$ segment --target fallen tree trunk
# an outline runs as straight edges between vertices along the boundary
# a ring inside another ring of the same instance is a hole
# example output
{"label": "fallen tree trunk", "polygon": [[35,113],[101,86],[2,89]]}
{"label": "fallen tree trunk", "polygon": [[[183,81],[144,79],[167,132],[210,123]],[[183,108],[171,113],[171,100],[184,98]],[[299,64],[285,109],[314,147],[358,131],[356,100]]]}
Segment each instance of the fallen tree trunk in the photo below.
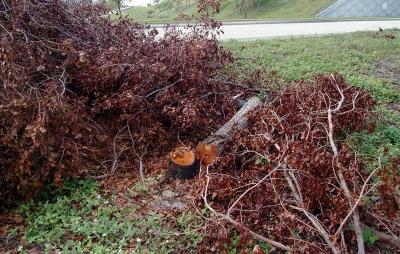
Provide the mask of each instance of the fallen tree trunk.
{"label": "fallen tree trunk", "polygon": [[235,131],[242,129],[247,127],[247,114],[263,104],[258,97],[251,97],[232,118],[217,131],[198,144],[194,153],[190,148],[182,147],[176,149],[170,153],[170,163],[167,174],[167,178],[177,178],[184,179],[193,178],[198,171],[200,164],[207,166],[211,164],[218,156],[222,149],[225,142],[231,138]]}
{"label": "fallen tree trunk", "polygon": [[197,145],[196,151],[197,159],[201,160],[203,165],[209,165],[216,159],[218,155],[221,151],[225,142],[230,139],[235,131],[243,129],[247,127],[247,117],[248,113],[252,111],[258,107],[262,104],[261,100],[257,97],[251,97],[231,119],[216,132]]}

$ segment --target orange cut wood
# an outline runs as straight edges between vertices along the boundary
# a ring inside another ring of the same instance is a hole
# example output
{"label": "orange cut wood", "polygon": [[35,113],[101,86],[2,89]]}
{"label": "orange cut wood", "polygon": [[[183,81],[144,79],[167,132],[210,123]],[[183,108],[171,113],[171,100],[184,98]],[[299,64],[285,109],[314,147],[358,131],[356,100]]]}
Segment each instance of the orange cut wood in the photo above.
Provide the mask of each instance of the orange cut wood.
{"label": "orange cut wood", "polygon": [[167,174],[167,178],[191,179],[195,177],[199,169],[199,163],[196,159],[196,154],[191,148],[187,147],[178,147],[174,151],[170,153],[170,160],[168,169]]}
{"label": "orange cut wood", "polygon": [[170,160],[166,178],[192,179],[199,171],[200,167],[200,163],[205,166],[212,164],[218,157],[223,148],[224,144],[236,131],[247,127],[247,114],[263,104],[258,97],[253,97],[248,100],[234,116],[217,131],[205,139],[197,145],[195,154],[189,147],[183,147],[177,148],[172,152],[170,154]]}
{"label": "orange cut wood", "polygon": [[201,161],[201,164],[205,166],[207,166],[214,162],[217,158],[219,153],[218,149],[216,145],[212,144],[199,143],[196,148],[196,156],[199,161]]}
{"label": "orange cut wood", "polygon": [[172,153],[171,151],[170,157],[173,162],[178,165],[183,166],[189,166],[194,164],[196,157],[195,159],[195,154],[190,148],[186,147],[177,147]]}

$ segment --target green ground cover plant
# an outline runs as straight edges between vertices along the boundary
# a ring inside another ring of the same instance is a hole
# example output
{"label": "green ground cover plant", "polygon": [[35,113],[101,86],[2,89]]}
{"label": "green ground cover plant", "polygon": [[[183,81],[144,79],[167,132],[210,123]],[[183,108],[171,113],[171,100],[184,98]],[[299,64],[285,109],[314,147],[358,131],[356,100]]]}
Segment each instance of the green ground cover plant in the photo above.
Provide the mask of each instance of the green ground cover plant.
{"label": "green ground cover plant", "polygon": [[[142,211],[135,201],[121,208],[115,201],[116,197],[106,195],[100,192],[98,181],[91,180],[75,180],[67,181],[62,191],[51,185],[40,194],[37,200],[19,206],[19,212],[26,220],[26,226],[22,232],[23,238],[26,242],[26,246],[19,246],[21,252],[32,248],[46,253],[57,250],[63,253],[124,253],[128,251],[134,253],[173,253],[178,249],[190,250],[196,247],[202,240],[202,235],[196,231],[203,224],[199,216],[190,211],[184,211],[176,216],[176,221],[172,221],[165,214],[154,211]],[[140,185],[135,185],[131,193],[135,192],[135,197],[147,194]],[[50,193],[55,194],[54,190],[58,192],[56,197],[52,200],[47,199]],[[19,232],[10,232],[11,236]]]}

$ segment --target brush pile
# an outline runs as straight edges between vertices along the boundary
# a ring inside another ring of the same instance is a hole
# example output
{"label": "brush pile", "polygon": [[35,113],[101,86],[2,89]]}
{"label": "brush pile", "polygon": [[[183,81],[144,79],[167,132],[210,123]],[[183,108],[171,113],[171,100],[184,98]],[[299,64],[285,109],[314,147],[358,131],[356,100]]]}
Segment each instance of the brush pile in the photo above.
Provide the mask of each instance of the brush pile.
{"label": "brush pile", "polygon": [[2,0],[0,4],[0,167],[0,200],[2,205],[12,202],[15,197],[30,198],[48,181],[55,181],[60,186],[65,178],[90,172],[99,175],[107,175],[121,170],[134,168],[145,155],[167,152],[179,139],[184,140],[187,135],[192,139],[202,138],[226,120],[233,112],[233,105],[230,98],[236,89],[210,79],[214,72],[231,61],[231,55],[220,46],[215,38],[217,22],[209,22],[191,27],[184,31],[167,27],[162,37],[155,29],[137,24],[125,18],[112,23],[108,16],[108,10],[104,5],[93,4],[89,1],[33,0]]}
{"label": "brush pile", "polygon": [[[214,218],[227,225],[233,225],[242,232],[242,244],[250,237],[266,242],[276,248],[297,253],[356,253],[365,253],[364,243],[370,244],[376,240],[370,238],[372,234],[398,248],[400,243],[397,236],[400,232],[398,206],[399,166],[398,161],[394,161],[384,168],[380,165],[372,172],[363,171],[361,161],[345,142],[349,134],[365,128],[373,129],[372,114],[374,103],[370,95],[360,89],[347,85],[339,75],[317,77],[314,82],[293,85],[276,94],[272,102],[253,112],[248,119],[249,128],[239,131],[224,147],[224,152],[216,162],[204,169],[205,175],[202,195],[205,205],[211,212]],[[221,230],[218,235],[221,239],[228,236],[227,231]],[[364,232],[376,232],[366,236]],[[378,182],[375,176],[380,176]]]}
{"label": "brush pile", "polygon": [[[218,2],[213,0],[200,1],[199,8],[202,24],[189,27],[184,31],[167,27],[161,36],[156,30],[123,18],[113,22],[108,18],[108,10],[104,6],[83,0],[70,1],[54,0],[1,0],[0,8],[0,209],[19,199],[31,198],[45,184],[53,181],[60,186],[67,177],[91,174],[101,178],[126,170],[139,170],[143,178],[143,161],[150,157],[160,159],[180,143],[191,146],[198,143],[229,120],[235,112],[233,97],[249,95],[249,90],[237,81],[237,73],[233,73],[223,81],[215,76],[233,57],[217,42],[218,22],[207,18],[209,12],[218,11]],[[269,94],[272,101],[249,115],[247,129],[238,130],[225,144],[218,160],[200,170],[203,203],[220,223],[232,225],[242,232],[242,242],[251,237],[268,243],[278,249],[302,253],[340,252],[365,253],[365,245],[376,240],[374,236],[398,248],[400,228],[398,207],[399,163],[396,159],[370,172],[364,171],[360,160],[346,143],[347,135],[364,128],[373,129],[372,112],[374,102],[369,94],[357,88],[347,85],[339,75],[317,77],[314,82],[292,85],[282,91]],[[225,240],[228,236],[223,229],[213,239]],[[252,84],[261,83],[260,75],[244,81]]]}

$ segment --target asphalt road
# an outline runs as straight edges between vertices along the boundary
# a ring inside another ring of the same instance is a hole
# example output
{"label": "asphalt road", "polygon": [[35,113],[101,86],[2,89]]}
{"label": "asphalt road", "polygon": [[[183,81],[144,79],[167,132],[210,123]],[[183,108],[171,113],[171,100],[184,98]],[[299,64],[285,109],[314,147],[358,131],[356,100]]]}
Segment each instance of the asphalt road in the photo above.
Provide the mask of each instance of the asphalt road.
{"label": "asphalt road", "polygon": [[[256,22],[252,21],[246,22],[232,22],[223,24],[222,27],[223,34],[218,38],[221,40],[227,40],[232,39],[243,40],[266,39],[270,38],[283,37],[309,36],[331,34],[346,33],[360,31],[378,31],[380,27],[381,29],[400,28],[400,20],[385,20],[381,21],[329,21],[307,22],[289,22],[291,23],[277,22],[272,23],[264,22]],[[157,28],[162,36],[163,33],[162,28],[159,25]]]}
{"label": "asphalt road", "polygon": [[245,40],[269,38],[299,36],[306,36],[330,34],[344,33],[360,31],[378,31],[379,29],[400,28],[400,20],[386,20],[384,21],[346,21],[324,22],[285,23],[269,23],[264,24],[260,23],[244,24],[246,23],[234,24],[226,24],[221,27],[224,32],[224,34],[219,38],[223,40],[232,39]]}

